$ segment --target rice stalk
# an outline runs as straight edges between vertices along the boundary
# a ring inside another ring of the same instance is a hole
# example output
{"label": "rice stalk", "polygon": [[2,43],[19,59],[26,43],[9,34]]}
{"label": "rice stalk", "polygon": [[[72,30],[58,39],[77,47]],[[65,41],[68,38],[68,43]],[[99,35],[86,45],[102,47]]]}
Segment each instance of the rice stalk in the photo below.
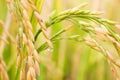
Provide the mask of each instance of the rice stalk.
{"label": "rice stalk", "polygon": [[[32,33],[32,26],[29,20],[29,17],[26,9],[23,3],[23,2],[19,5],[21,5],[21,9],[22,13],[23,16],[21,22],[22,20],[23,26],[23,30],[26,32],[21,34],[22,37],[23,45],[25,45],[27,50],[25,52],[27,57],[23,56],[22,62],[23,66],[25,67],[22,67],[21,74],[20,73],[21,78],[19,79],[24,80],[35,80],[36,79],[36,75],[39,75],[39,71],[40,71],[38,67],[40,66],[38,66],[39,58],[39,57],[38,53],[37,53],[33,43],[34,41],[34,37]],[[33,55],[37,55],[38,57],[36,58],[37,57]],[[24,61],[25,59],[25,62],[23,62]],[[27,70],[26,68],[27,66]]]}

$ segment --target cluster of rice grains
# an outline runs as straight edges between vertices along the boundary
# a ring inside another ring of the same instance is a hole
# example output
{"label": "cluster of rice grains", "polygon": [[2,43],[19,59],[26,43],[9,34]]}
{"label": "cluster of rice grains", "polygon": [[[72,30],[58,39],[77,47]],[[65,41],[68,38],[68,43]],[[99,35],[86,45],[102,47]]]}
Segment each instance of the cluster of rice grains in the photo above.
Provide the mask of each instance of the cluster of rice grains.
{"label": "cluster of rice grains", "polygon": [[[113,74],[113,75],[115,79],[115,80],[119,80],[120,75],[119,77],[118,73],[120,71],[116,71],[119,70],[120,66],[120,61],[119,63],[120,59],[119,61],[120,50],[120,46],[119,39],[120,41],[119,35],[115,34],[118,36],[116,39],[115,35],[114,37],[112,33],[105,28],[99,27],[95,27],[93,31],[91,32],[94,34],[88,33],[91,34],[89,37],[84,38],[84,40],[86,43],[88,45],[92,48],[103,54],[106,59],[107,59],[110,64]],[[108,44],[109,42],[109,48],[106,48],[106,47]],[[119,26],[114,26],[114,28],[116,28]],[[111,44],[111,48],[110,46]]]}
{"label": "cluster of rice grains", "polygon": [[[47,24],[50,25],[54,24],[66,19],[76,23],[80,26],[80,30],[81,29],[87,33],[89,37],[87,37],[83,39],[82,40],[83,41],[84,41],[92,48],[98,51],[103,54],[110,64],[112,69],[112,71],[114,71],[115,76],[116,80],[118,80],[120,76],[116,75],[117,71],[115,70],[118,68],[120,68],[119,58],[120,54],[120,37],[119,33],[115,30],[115,28],[119,31],[118,29],[120,29],[120,25],[116,25],[114,22],[104,19],[97,17],[102,13],[100,12],[93,12],[85,10],[80,10],[81,6],[77,6],[79,7],[76,7],[72,9],[67,10],[59,14],[58,15],[51,18],[50,19]],[[108,45],[112,47],[107,48],[108,44],[110,44]],[[82,7],[83,7],[87,4],[83,4]],[[81,41],[81,40],[77,40],[77,41]]]}
{"label": "cluster of rice grains", "polygon": [[[49,39],[49,34],[47,33],[47,29],[40,16],[39,12],[34,4],[35,3],[31,0],[18,0],[14,1],[6,0],[7,6],[8,4],[8,9],[12,16],[15,17],[19,27],[19,31],[17,37],[17,48],[18,52],[17,57],[17,66],[18,70],[17,73],[19,74],[18,72],[20,68],[20,80],[36,80],[36,76],[39,75],[40,75],[40,70],[38,61],[39,62],[40,62],[40,58],[37,51],[36,50],[34,44],[34,36],[32,32],[32,29],[33,27],[31,23],[29,17],[30,19],[30,9],[33,10],[34,14],[34,15],[38,21],[39,25],[40,23],[41,29],[50,48],[53,48],[51,41]],[[9,79],[5,79],[3,80],[7,80]],[[17,74],[16,77],[17,79]]]}
{"label": "cluster of rice grains", "polygon": [[[40,75],[40,70],[38,62],[40,61],[40,58],[35,48],[33,43],[34,41],[34,36],[32,32],[32,25],[29,18],[29,15],[28,6],[31,4],[27,3],[27,1],[21,0],[20,3],[22,18],[21,23],[22,21],[22,26],[24,27],[20,28],[20,34],[18,35],[19,39],[18,37],[18,42],[19,46],[18,47],[19,51],[18,49],[19,52],[17,60],[18,67],[20,64],[20,60],[22,63],[22,68],[20,74],[20,80],[36,80],[36,76],[39,75]],[[25,51],[21,50],[22,46],[23,47],[27,49]],[[23,54],[24,53],[28,56],[24,56]],[[23,39],[20,39],[21,38]],[[22,44],[24,45],[21,45]]]}

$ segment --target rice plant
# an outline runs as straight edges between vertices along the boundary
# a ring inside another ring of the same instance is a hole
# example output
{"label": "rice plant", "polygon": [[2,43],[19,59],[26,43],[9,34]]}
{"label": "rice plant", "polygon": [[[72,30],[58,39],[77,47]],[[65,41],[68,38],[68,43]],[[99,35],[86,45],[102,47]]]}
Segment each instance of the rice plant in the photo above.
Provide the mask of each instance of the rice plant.
{"label": "rice plant", "polygon": [[[120,35],[119,33],[120,27],[119,23],[115,20],[111,20],[106,18],[101,17],[104,13],[95,9],[96,10],[91,10],[85,7],[89,6],[89,3],[83,2],[79,5],[72,8],[66,9],[68,10],[58,11],[57,6],[58,2],[63,2],[59,0],[51,0],[47,2],[48,3],[53,2],[52,7],[53,5],[53,10],[48,14],[42,14],[42,10],[45,9],[44,5],[47,6],[45,0],[0,0],[0,4],[2,5],[0,11],[2,17],[0,17],[0,27],[1,25],[0,34],[0,80],[114,80],[119,80],[120,78],[119,74],[120,66]],[[44,16],[48,16],[47,19],[43,18]],[[96,2],[98,1],[100,0],[96,0]],[[60,8],[63,6],[59,6]]]}

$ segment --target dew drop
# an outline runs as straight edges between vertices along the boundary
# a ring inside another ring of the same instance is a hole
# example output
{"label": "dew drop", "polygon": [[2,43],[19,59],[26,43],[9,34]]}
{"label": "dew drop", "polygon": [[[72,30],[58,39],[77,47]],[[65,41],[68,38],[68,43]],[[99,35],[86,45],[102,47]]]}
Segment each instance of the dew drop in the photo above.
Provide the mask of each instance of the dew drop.
{"label": "dew drop", "polygon": [[48,48],[47,51],[47,53],[52,53],[53,52],[53,48]]}

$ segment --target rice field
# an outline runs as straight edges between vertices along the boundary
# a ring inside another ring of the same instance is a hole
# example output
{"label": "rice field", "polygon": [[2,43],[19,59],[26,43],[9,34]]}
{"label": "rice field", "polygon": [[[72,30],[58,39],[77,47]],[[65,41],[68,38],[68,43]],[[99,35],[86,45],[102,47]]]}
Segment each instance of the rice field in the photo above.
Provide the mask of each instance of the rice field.
{"label": "rice field", "polygon": [[120,32],[120,0],[0,0],[0,80],[120,80],[120,74],[119,76],[120,70]]}

